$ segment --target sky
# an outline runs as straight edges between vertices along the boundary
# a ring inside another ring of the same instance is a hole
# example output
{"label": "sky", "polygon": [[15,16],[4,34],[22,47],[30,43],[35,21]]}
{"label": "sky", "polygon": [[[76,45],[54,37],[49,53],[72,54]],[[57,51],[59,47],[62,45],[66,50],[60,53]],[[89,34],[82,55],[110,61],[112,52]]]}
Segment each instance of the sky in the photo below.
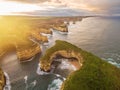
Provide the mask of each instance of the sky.
{"label": "sky", "polygon": [[116,16],[120,15],[120,0],[0,0],[0,15],[11,15],[9,14],[16,15],[32,15],[55,16],[66,16],[83,15],[116,15]]}

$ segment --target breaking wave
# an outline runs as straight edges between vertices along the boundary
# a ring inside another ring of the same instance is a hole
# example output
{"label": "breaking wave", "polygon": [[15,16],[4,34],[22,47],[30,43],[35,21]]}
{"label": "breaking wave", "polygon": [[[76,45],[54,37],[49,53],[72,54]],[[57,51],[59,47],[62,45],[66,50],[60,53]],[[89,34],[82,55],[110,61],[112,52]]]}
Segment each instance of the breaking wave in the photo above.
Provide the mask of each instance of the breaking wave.
{"label": "breaking wave", "polygon": [[45,75],[50,73],[46,72],[45,72],[40,69],[40,64],[38,64],[38,67],[36,73],[39,75]]}
{"label": "breaking wave", "polygon": [[5,71],[4,73],[6,80],[6,84],[3,90],[11,90],[11,86],[9,76]]}
{"label": "breaking wave", "polygon": [[62,58],[61,63],[58,68],[63,69],[73,70],[73,71],[77,70],[75,66],[68,62],[68,59],[63,59]]}
{"label": "breaking wave", "polygon": [[54,74],[56,75],[56,78],[48,85],[48,89],[46,90],[60,90],[61,87],[63,82],[66,80],[65,78],[58,74]]}
{"label": "breaking wave", "polygon": [[31,88],[31,89],[35,87],[37,83],[37,81],[36,80],[32,81],[34,82],[28,83],[28,76],[25,76],[24,78],[25,82],[25,86],[26,84],[25,89],[28,90]]}
{"label": "breaking wave", "polygon": [[51,84],[49,85],[47,90],[60,90],[61,87],[63,82],[61,79],[57,78],[58,79],[53,80]]}

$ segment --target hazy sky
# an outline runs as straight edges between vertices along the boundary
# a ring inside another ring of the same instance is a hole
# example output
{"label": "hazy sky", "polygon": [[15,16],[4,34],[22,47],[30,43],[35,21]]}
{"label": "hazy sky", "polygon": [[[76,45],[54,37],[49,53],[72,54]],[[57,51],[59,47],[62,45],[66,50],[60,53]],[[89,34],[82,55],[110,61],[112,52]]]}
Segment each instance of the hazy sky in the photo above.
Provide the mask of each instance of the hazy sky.
{"label": "hazy sky", "polygon": [[120,15],[120,0],[0,0],[0,14],[10,14],[8,13],[20,14],[37,15],[77,15],[94,14],[111,15]]}

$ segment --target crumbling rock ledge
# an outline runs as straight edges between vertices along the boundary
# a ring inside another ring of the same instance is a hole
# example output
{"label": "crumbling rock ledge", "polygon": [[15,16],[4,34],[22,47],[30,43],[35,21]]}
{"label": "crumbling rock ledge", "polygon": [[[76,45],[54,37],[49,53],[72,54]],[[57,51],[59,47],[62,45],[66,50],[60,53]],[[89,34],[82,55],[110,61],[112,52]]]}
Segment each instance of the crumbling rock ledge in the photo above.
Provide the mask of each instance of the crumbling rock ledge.
{"label": "crumbling rock ledge", "polygon": [[[60,50],[55,52],[54,52],[50,57],[48,64],[47,62],[43,62],[47,60],[42,61],[44,60],[41,60],[41,67],[40,68],[45,71],[50,71],[52,62],[54,61],[54,58],[58,58],[56,57],[60,55],[62,57],[70,59],[71,58],[76,58],[78,60],[79,66],[82,66],[83,59],[81,55],[79,55],[81,54],[74,51],[73,51]],[[44,65],[44,63],[45,63],[45,64]]]}
{"label": "crumbling rock ledge", "polygon": [[54,30],[57,30],[61,32],[68,32],[68,26],[64,23],[54,23],[52,27]]}
{"label": "crumbling rock ledge", "polygon": [[39,53],[41,53],[41,49],[39,45],[40,44],[33,43],[33,45],[29,45],[25,46],[24,45],[20,46],[18,46],[17,51],[17,56],[20,61],[26,61],[30,59],[34,56]]}

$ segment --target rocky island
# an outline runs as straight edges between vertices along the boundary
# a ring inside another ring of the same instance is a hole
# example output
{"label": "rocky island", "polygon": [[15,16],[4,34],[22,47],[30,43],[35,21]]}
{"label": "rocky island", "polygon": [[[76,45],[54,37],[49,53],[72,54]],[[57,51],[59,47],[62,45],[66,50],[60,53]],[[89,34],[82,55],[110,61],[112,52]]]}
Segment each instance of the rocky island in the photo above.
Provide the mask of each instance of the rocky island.
{"label": "rocky island", "polygon": [[40,60],[40,65],[41,70],[47,71],[46,72],[51,70],[52,64],[52,63],[57,56],[62,56],[62,58],[67,58],[69,59],[74,57],[75,58],[78,60],[78,63],[80,67],[80,69],[70,74],[67,78],[62,85],[61,90],[119,90],[120,88],[120,69],[119,69],[115,66],[112,65],[96,56],[91,53],[85,51],[81,49],[76,46],[69,43],[65,41],[63,41],[57,40],[55,45],[47,50],[45,54]]}

